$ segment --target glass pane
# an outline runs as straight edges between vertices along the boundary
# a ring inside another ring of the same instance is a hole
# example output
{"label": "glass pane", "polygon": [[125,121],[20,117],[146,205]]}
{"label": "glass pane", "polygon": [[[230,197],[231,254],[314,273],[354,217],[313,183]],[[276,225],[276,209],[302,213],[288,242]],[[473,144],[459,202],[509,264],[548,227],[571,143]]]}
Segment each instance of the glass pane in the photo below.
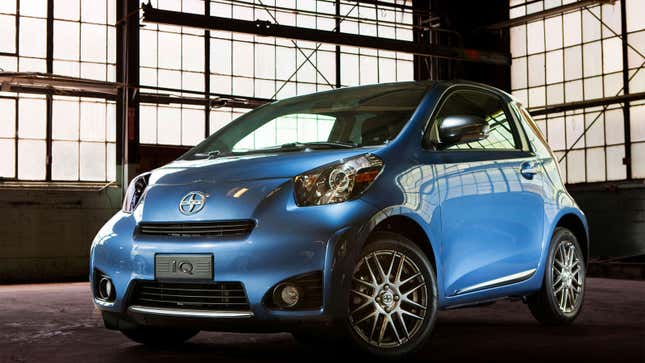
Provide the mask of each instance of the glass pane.
{"label": "glass pane", "polygon": [[642,105],[632,106],[630,108],[631,137],[631,141],[645,141],[645,104],[640,104]]}
{"label": "glass pane", "polygon": [[546,50],[552,50],[562,48],[562,16],[557,16],[545,20],[545,34]]}
{"label": "glass pane", "polygon": [[613,146],[607,147],[606,151],[607,167],[607,180],[620,180],[625,179],[626,175],[626,169],[623,163],[624,155],[624,145],[619,145],[617,146]]}
{"label": "glass pane", "polygon": [[181,109],[174,107],[158,106],[158,122],[157,129],[158,137],[157,142],[160,144],[179,145],[181,142]]}
{"label": "glass pane", "polygon": [[205,133],[204,128],[205,126],[204,109],[194,108],[183,108],[182,111],[182,145],[196,145],[200,141],[204,139]]}
{"label": "glass pane", "polygon": [[[25,56],[37,57],[44,58],[46,55],[46,20],[20,17],[20,30],[19,34],[20,48],[20,55]],[[22,7],[23,3],[21,3],[21,14],[22,12]],[[32,1],[24,2],[28,4]]]}
{"label": "glass pane", "polygon": [[605,181],[605,153],[603,148],[595,148],[587,150],[586,160],[587,166],[587,182],[598,182]]}
{"label": "glass pane", "polygon": [[617,144],[622,144],[624,141],[624,122],[623,113],[622,109],[613,109],[605,112],[605,123],[606,141],[608,145]]}
{"label": "glass pane", "polygon": [[632,156],[632,178],[645,178],[645,143],[634,143],[631,150]]}
{"label": "glass pane", "polygon": [[44,99],[21,98],[19,101],[19,137],[24,138],[40,138],[44,139],[46,135],[46,103]]}
{"label": "glass pane", "polygon": [[106,147],[104,143],[86,142],[80,142],[80,179],[86,181],[106,180]]}
{"label": "glass pane", "polygon": [[78,180],[78,168],[79,158],[78,151],[79,146],[77,142],[70,142],[54,141],[52,144],[52,180]]}
{"label": "glass pane", "polygon": [[52,107],[52,135],[53,139],[62,140],[78,140],[79,136],[79,99],[56,97],[53,101]]}
{"label": "glass pane", "polygon": [[116,145],[113,143],[107,143],[107,156],[106,160],[107,164],[107,180],[112,181],[116,180]]}
{"label": "glass pane", "polygon": [[80,111],[80,139],[86,141],[105,141],[106,115],[105,104],[96,102],[87,102],[81,102]]}
{"label": "glass pane", "polygon": [[585,169],[586,165],[585,160],[585,150],[571,150],[567,155],[567,179],[568,183],[578,183],[586,181]]}
{"label": "glass pane", "polygon": [[102,62],[106,62],[106,27],[101,25],[83,24],[81,26],[81,59],[85,61]]}
{"label": "glass pane", "polygon": [[180,69],[181,65],[181,35],[172,33],[160,32],[158,34],[158,41],[159,53],[158,57],[159,67],[171,69]]}
{"label": "glass pane", "polygon": [[13,99],[8,99],[0,98],[0,138],[15,138],[15,128],[16,116],[15,109],[16,101]]}
{"label": "glass pane", "polygon": [[79,60],[80,55],[79,50],[79,24],[74,22],[62,21],[54,21],[54,58],[65,60]]}
{"label": "glass pane", "polygon": [[0,177],[9,178],[15,178],[15,141],[6,139],[0,139]]}
{"label": "glass pane", "polygon": [[559,82],[563,82],[563,53],[561,49],[556,51],[548,52],[546,55],[546,80],[548,84]]}
{"label": "glass pane", "polygon": [[510,30],[510,47],[511,53],[513,57],[518,57],[526,55],[526,26],[522,25],[520,26],[512,27]]}
{"label": "glass pane", "polygon": [[[54,3],[54,19],[63,19],[77,21],[79,20],[80,9],[80,5],[79,0],[56,0]],[[21,13],[22,11],[22,2],[21,4]]]}
{"label": "glass pane", "polygon": [[41,180],[45,179],[46,173],[45,169],[46,161],[46,148],[45,141],[31,140],[19,140],[18,145],[18,178],[26,180]]}
{"label": "glass pane", "polygon": [[192,36],[184,35],[182,38],[183,45],[182,43],[182,70],[190,70],[198,72],[204,72],[204,41],[203,37]]}
{"label": "glass pane", "polygon": [[104,0],[81,0],[81,21],[86,22],[105,24],[106,22],[107,10],[106,1]]}
{"label": "glass pane", "polygon": [[15,16],[5,15],[0,15],[0,29],[3,29],[0,32],[0,52],[13,53],[15,52],[16,29],[15,24]]}
{"label": "glass pane", "polygon": [[147,143],[154,144],[157,140],[156,136],[157,130],[157,110],[156,106],[150,105],[146,105],[142,104],[140,107],[140,115],[139,135],[141,143]]}
{"label": "glass pane", "polygon": [[576,148],[576,149],[585,147],[585,139],[583,135],[584,129],[584,119],[582,113],[577,115],[566,115],[566,129],[567,149]]}
{"label": "glass pane", "polygon": [[544,21],[535,21],[528,24],[527,27],[528,54],[532,54],[544,51],[545,40],[544,39]]}

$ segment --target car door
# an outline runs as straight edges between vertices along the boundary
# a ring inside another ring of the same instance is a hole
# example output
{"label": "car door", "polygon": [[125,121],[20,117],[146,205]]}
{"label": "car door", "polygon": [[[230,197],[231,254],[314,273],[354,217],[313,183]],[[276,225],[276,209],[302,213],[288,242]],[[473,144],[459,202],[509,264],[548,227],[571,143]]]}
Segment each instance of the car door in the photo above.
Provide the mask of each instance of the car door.
{"label": "car door", "polygon": [[494,295],[492,288],[514,283],[530,277],[535,271],[540,256],[544,215],[544,205],[542,187],[542,168],[539,161],[530,149],[523,130],[502,96],[485,89],[467,87],[452,89],[443,97],[429,125],[436,128],[445,117],[469,114],[483,118],[488,122],[489,130],[488,137],[482,140],[448,147],[434,152],[441,218],[442,258],[445,295],[449,297],[467,294],[485,290]]}

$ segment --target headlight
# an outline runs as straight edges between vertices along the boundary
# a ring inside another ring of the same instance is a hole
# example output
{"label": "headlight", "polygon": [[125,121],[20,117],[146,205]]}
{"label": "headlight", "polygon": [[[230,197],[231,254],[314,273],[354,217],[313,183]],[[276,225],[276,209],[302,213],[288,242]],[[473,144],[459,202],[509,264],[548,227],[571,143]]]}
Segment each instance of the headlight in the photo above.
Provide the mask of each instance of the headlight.
{"label": "headlight", "polygon": [[295,199],[297,206],[306,206],[339,203],[356,198],[363,194],[378,176],[383,167],[383,161],[374,155],[367,154],[344,161],[321,167],[294,177]]}
{"label": "headlight", "polygon": [[149,172],[140,175],[134,178],[129,185],[124,199],[122,211],[128,213],[132,213],[142,199],[143,195],[148,183],[150,176]]}

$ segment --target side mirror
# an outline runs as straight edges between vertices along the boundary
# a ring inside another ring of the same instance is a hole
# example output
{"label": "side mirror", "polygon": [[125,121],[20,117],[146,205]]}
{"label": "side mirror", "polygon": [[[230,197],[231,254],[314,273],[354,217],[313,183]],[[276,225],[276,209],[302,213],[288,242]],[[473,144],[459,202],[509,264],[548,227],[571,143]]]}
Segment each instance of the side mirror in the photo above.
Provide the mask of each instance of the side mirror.
{"label": "side mirror", "polygon": [[481,117],[470,115],[455,115],[453,116],[449,116],[440,121],[438,126],[439,148],[446,148],[450,146],[482,140],[488,137],[489,127],[488,123]]}

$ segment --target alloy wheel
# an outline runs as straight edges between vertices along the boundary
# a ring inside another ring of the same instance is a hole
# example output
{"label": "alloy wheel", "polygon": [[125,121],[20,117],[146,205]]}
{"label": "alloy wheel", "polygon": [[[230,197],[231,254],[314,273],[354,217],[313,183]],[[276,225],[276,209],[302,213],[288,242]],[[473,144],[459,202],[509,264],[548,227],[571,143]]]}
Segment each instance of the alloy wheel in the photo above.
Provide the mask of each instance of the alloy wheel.
{"label": "alloy wheel", "polygon": [[431,299],[427,283],[422,272],[414,261],[400,252],[392,250],[377,250],[366,255],[357,263],[353,276],[352,290],[350,296],[350,307],[349,318],[352,329],[367,343],[378,348],[392,348],[400,346],[414,338],[420,331],[428,310],[428,303]]}
{"label": "alloy wheel", "polygon": [[576,311],[578,301],[583,291],[584,278],[582,268],[582,263],[579,257],[574,243],[564,239],[558,246],[553,259],[552,270],[552,287],[555,300],[562,312],[568,314]]}

